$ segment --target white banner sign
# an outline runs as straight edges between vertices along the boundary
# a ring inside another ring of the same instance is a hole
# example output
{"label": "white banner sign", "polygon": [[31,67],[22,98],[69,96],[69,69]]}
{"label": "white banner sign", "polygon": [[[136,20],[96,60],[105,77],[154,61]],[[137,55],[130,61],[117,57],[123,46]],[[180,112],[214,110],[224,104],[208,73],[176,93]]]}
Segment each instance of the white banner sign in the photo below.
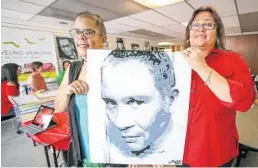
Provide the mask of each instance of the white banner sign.
{"label": "white banner sign", "polygon": [[2,41],[1,56],[1,65],[8,63],[15,63],[21,65],[23,74],[19,77],[19,81],[23,81],[27,80],[27,72],[31,72],[30,65],[33,61],[39,61],[45,64],[43,67],[45,72],[42,74],[47,78],[55,78],[56,76],[57,62],[54,44],[53,41],[53,34],[50,32],[44,32],[40,31],[28,30],[16,28],[10,28],[2,27],[2,33],[1,31],[2,36],[1,41]]}

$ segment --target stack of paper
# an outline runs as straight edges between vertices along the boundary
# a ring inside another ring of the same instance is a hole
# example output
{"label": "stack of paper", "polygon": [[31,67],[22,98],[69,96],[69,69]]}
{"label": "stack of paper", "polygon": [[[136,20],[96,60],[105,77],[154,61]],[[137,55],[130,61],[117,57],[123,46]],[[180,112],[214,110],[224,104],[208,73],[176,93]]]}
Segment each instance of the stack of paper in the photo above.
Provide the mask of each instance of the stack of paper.
{"label": "stack of paper", "polygon": [[54,108],[54,97],[51,95],[55,94],[53,93],[49,94],[46,94],[42,96],[38,97],[33,94],[20,97],[14,97],[12,98],[16,105],[17,105],[17,109],[15,111],[16,117],[19,117],[22,123],[33,119],[41,105],[42,105]]}

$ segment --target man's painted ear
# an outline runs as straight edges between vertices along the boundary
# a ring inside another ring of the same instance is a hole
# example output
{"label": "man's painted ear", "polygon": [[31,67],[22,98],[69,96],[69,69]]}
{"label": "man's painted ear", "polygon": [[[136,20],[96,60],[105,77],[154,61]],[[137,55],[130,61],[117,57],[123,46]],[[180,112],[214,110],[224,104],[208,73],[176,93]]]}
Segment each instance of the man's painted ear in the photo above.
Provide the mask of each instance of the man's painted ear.
{"label": "man's painted ear", "polygon": [[165,97],[165,102],[164,107],[167,107],[165,108],[170,109],[170,107],[176,99],[177,98],[179,93],[178,89],[171,89],[171,92],[167,95],[170,95]]}
{"label": "man's painted ear", "polygon": [[179,90],[177,89],[170,89],[172,90],[169,98],[170,98],[171,106],[173,102],[177,99],[179,92]]}

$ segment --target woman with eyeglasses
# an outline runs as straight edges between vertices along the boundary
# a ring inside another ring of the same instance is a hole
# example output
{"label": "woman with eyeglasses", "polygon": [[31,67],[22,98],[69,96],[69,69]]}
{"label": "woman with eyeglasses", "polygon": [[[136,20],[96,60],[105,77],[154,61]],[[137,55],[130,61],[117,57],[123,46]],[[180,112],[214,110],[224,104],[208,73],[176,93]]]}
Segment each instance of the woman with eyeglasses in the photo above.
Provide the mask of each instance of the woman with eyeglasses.
{"label": "woman with eyeglasses", "polygon": [[231,166],[233,158],[238,155],[238,136],[235,119],[236,115],[236,111],[243,112],[248,110],[254,102],[255,93],[254,86],[248,66],[240,55],[234,52],[226,50],[224,41],[225,39],[224,27],[220,17],[215,10],[211,7],[204,6],[194,11],[186,29],[184,57],[192,68],[192,76],[190,102],[189,108],[187,132],[186,136],[183,163],[194,167],[199,166],[221,166],[226,167]]}
{"label": "woman with eyeglasses", "polygon": [[89,146],[88,131],[87,108],[87,98],[88,86],[86,82],[87,70],[87,49],[102,49],[106,40],[106,31],[103,20],[97,15],[89,12],[82,12],[77,15],[75,21],[75,28],[69,31],[74,40],[78,55],[84,58],[80,61],[73,62],[67,69],[58,91],[55,101],[55,111],[60,112],[68,111],[70,116],[70,120],[71,142],[68,153],[63,153],[68,155],[67,166],[97,166],[87,163],[89,155],[88,144]]}
{"label": "woman with eyeglasses", "polygon": [[13,114],[14,116],[14,111],[13,107],[14,101],[13,103],[12,97],[20,95],[19,94],[19,89],[18,76],[20,75],[21,71],[21,66],[18,65],[14,63],[6,63],[8,64],[4,64],[1,68],[1,116]]}

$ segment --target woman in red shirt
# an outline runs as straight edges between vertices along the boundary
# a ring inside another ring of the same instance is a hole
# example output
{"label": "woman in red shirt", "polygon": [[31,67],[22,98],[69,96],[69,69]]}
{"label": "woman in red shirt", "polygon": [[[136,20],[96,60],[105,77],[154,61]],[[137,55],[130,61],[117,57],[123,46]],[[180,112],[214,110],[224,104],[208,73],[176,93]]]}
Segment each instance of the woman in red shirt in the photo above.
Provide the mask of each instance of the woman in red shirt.
{"label": "woman in red shirt", "polygon": [[254,86],[248,66],[240,55],[231,51],[225,50],[224,39],[225,41],[224,27],[220,17],[212,7],[201,7],[194,11],[186,29],[184,57],[192,68],[192,76],[190,102],[188,118],[188,122],[183,162],[188,165],[193,166],[230,166],[234,157],[238,156],[238,135],[236,125],[236,111],[244,112],[248,110],[254,102],[255,94]]}
{"label": "woman in red shirt", "polygon": [[47,90],[48,90],[46,84],[44,77],[40,74],[43,70],[43,63],[41,62],[36,61],[31,64],[31,67],[33,71],[31,75],[30,75],[28,79],[27,84],[33,88],[31,89],[35,92],[40,91],[38,92],[43,92]]}
{"label": "woman in red shirt", "polygon": [[1,68],[1,116],[5,115],[9,113],[13,112],[13,103],[11,98],[14,96],[18,96],[19,94],[19,88],[18,79],[18,75],[20,75],[21,69],[22,68],[18,65],[14,63],[7,63],[9,64],[4,64]]}

